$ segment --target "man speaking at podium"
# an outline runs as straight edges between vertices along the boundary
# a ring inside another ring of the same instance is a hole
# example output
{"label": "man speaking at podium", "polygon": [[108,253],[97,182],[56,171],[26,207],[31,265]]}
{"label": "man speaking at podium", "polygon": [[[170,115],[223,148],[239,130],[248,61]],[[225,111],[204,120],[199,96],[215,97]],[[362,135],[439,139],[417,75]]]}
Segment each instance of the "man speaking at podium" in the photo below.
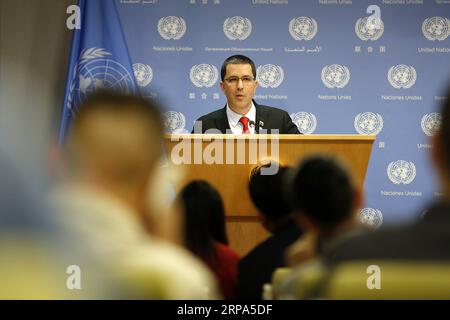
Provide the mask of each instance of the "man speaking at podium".
{"label": "man speaking at podium", "polygon": [[288,113],[280,109],[257,104],[253,99],[258,83],[256,79],[256,70],[254,62],[248,57],[241,55],[235,55],[226,59],[221,68],[221,79],[220,86],[227,98],[227,102],[226,106],[201,117],[195,123],[193,133],[203,133],[210,129],[216,129],[222,133],[243,134],[271,133],[274,128],[279,131],[272,133],[288,134],[300,134],[298,128],[292,121]]}

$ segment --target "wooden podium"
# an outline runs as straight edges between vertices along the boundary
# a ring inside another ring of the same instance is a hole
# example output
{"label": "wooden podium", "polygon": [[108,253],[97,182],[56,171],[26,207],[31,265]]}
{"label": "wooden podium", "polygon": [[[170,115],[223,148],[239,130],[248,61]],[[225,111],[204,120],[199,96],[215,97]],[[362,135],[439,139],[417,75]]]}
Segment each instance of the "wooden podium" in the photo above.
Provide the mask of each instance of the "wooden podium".
{"label": "wooden podium", "polygon": [[276,160],[283,165],[295,165],[304,157],[313,154],[330,154],[344,160],[351,170],[358,187],[362,189],[371,151],[375,136],[353,135],[277,135],[263,134],[259,135],[199,134],[172,134],[165,137],[168,158],[170,163],[180,168],[182,172],[180,179],[175,186],[177,192],[190,181],[198,179],[206,180],[219,190],[223,198],[225,207],[228,234],[231,247],[243,255],[269,235],[259,223],[257,210],[251,202],[248,191],[248,183],[251,170],[261,161],[268,159]]}

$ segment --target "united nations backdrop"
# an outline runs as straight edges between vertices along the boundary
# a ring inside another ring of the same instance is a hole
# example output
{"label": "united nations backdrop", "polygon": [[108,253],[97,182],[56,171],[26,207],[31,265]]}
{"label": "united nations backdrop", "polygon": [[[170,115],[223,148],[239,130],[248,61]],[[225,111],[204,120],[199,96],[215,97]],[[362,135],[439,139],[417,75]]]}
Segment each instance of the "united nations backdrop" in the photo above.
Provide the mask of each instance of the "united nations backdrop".
{"label": "united nations backdrop", "polygon": [[114,23],[115,31],[106,44],[95,41],[95,32],[75,31],[66,91],[66,114],[62,124],[69,119],[75,102],[98,84],[118,87],[131,91],[140,91],[144,96],[163,99],[168,108],[165,112],[165,126],[168,133],[191,132],[195,118],[225,106],[226,100],[219,87],[221,63],[229,56],[240,53],[250,57],[256,62],[259,85],[255,97],[256,102],[285,109],[303,134],[347,134],[376,135],[365,182],[365,207],[361,212],[360,218],[376,226],[407,221],[417,217],[425,205],[439,195],[429,158],[431,137],[440,124],[440,114],[435,112],[444,99],[442,91],[450,79],[450,0],[373,0],[369,1],[335,0],[115,0],[115,19],[109,11],[107,21],[99,21],[92,12],[83,18],[83,27],[90,24]]}

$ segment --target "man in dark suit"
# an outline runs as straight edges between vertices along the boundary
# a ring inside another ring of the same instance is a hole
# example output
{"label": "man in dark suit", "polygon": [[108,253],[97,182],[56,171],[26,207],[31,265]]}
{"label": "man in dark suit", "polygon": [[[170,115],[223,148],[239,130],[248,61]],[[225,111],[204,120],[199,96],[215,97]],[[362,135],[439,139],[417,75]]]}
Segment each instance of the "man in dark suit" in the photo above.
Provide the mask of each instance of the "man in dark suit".
{"label": "man in dark suit", "polygon": [[248,57],[241,55],[235,55],[226,59],[223,64],[221,70],[221,79],[220,86],[227,98],[227,104],[223,108],[210,113],[201,117],[196,121],[192,133],[204,133],[208,130],[213,129],[209,133],[224,133],[243,134],[266,133],[278,133],[271,130],[277,129],[279,134],[296,134],[300,133],[297,127],[292,121],[288,113],[280,109],[257,104],[253,99],[258,83],[256,79],[256,70],[254,62]]}
{"label": "man in dark suit", "polygon": [[[379,259],[398,260],[431,261],[450,261],[450,98],[444,102],[441,112],[442,116],[440,131],[432,139],[433,146],[432,151],[432,158],[436,169],[442,192],[442,197],[426,211],[425,215],[420,220],[405,226],[381,230],[372,234],[353,238],[331,249],[326,255],[328,263],[332,265],[351,260]],[[450,97],[450,89],[446,95]]]}

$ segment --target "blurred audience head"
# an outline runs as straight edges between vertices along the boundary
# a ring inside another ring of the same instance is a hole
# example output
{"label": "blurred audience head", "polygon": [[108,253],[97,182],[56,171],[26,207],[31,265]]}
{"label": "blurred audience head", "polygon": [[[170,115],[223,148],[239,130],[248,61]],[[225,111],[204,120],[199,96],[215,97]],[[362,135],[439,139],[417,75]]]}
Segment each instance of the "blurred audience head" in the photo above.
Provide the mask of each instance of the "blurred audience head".
{"label": "blurred audience head", "polygon": [[355,214],[360,204],[361,198],[353,183],[351,176],[343,164],[331,157],[323,156],[313,156],[301,162],[297,168],[291,172],[289,185],[292,203],[299,221],[301,225],[307,229],[314,230],[324,236],[328,236],[333,233],[333,230],[339,226],[355,219]]}
{"label": "blurred audience head", "polygon": [[258,210],[259,210],[261,219],[264,226],[269,232],[273,232],[291,217],[292,209],[285,199],[283,192],[283,186],[284,178],[289,168],[280,166],[276,174],[270,175],[265,175],[261,173],[262,168],[270,166],[270,163],[258,167],[252,172],[249,183],[249,193],[252,201]]}
{"label": "blurred audience head", "polygon": [[218,191],[212,185],[205,181],[196,180],[191,182],[180,191],[179,199],[184,208],[185,234],[185,243],[190,250],[199,257],[207,259],[212,257],[214,250],[214,242],[218,242],[227,245],[228,241],[226,233],[224,207],[222,199]]}
{"label": "blurred audience head", "polygon": [[111,193],[135,208],[141,206],[142,195],[145,191],[149,180],[154,172],[160,158],[162,147],[163,130],[160,109],[154,103],[139,97],[111,91],[97,91],[88,97],[79,108],[73,120],[68,136],[65,151],[66,166],[71,180],[89,184]]}

